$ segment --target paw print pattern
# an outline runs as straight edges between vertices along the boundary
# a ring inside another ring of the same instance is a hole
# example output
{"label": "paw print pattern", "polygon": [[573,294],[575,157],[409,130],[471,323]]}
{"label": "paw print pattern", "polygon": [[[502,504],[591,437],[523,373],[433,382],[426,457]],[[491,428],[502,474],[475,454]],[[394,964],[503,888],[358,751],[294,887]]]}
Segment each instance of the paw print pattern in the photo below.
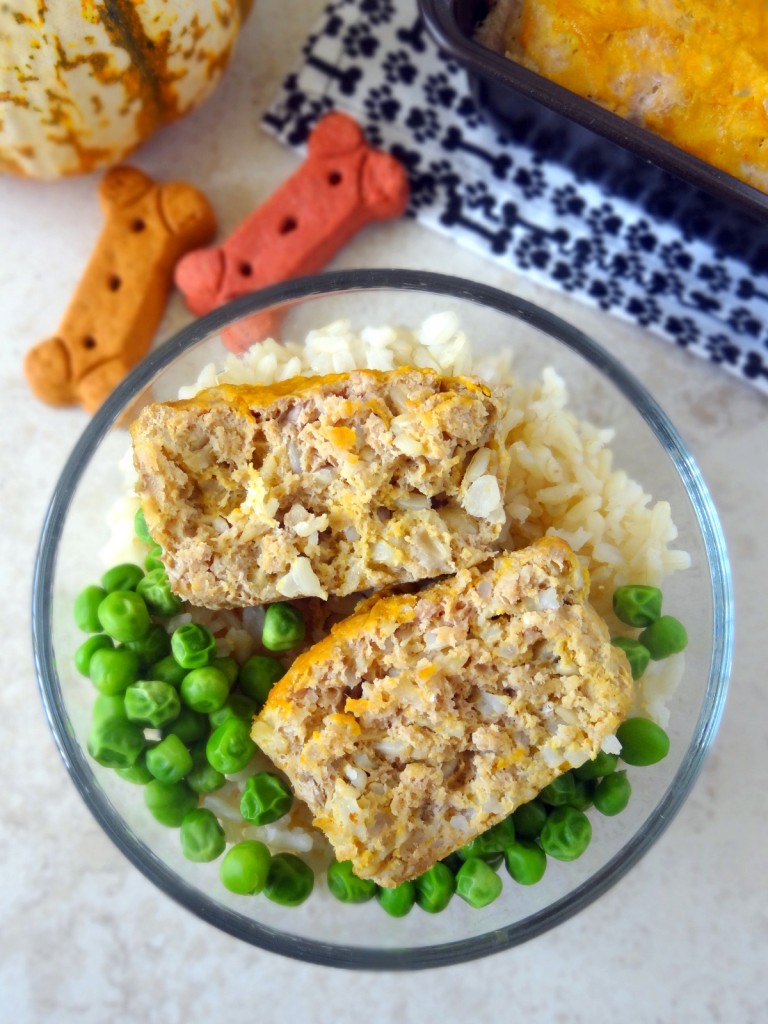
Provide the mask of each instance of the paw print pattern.
{"label": "paw print pattern", "polygon": [[413,107],[406,118],[405,124],[412,132],[416,141],[421,143],[437,138],[440,130],[440,121],[435,111],[431,108]]}
{"label": "paw print pattern", "polygon": [[412,84],[418,75],[417,67],[410,61],[406,50],[399,50],[387,54],[382,65],[386,81],[393,85],[400,83],[407,85]]}
{"label": "paw print pattern", "polygon": [[623,224],[621,217],[617,214],[612,205],[607,203],[603,203],[598,207],[589,210],[586,216],[586,220],[589,225],[596,233],[611,236],[617,236],[620,234]]}
{"label": "paw print pattern", "polygon": [[552,262],[552,254],[546,242],[546,236],[542,233],[529,235],[521,239],[514,249],[514,254],[517,264],[521,269],[543,271],[547,270]]}
{"label": "paw print pattern", "polygon": [[378,26],[391,22],[395,14],[395,6],[393,0],[360,0],[359,6],[361,14],[373,25]]}
{"label": "paw print pattern", "polygon": [[586,206],[586,202],[583,196],[579,193],[574,185],[569,184],[561,188],[555,189],[552,194],[552,204],[555,211],[559,216],[572,216],[577,217],[581,216]]}
{"label": "paw print pattern", "polygon": [[625,305],[626,312],[642,326],[649,326],[656,323],[660,320],[662,314],[661,309],[657,301],[652,296],[633,296]]}
{"label": "paw print pattern", "polygon": [[392,122],[396,120],[401,106],[400,102],[395,98],[389,85],[385,84],[378,88],[371,90],[366,97],[365,102],[366,115],[374,122]]}
{"label": "paw print pattern", "polygon": [[450,110],[458,94],[446,74],[442,73],[429,75],[424,81],[423,91],[426,102],[433,106],[440,108],[446,111]]}
{"label": "paw print pattern", "polygon": [[659,253],[664,266],[671,272],[682,272],[686,273],[690,271],[693,263],[692,256],[686,247],[679,241],[674,241],[661,247]]}
{"label": "paw print pattern", "polygon": [[628,247],[632,252],[649,254],[655,251],[658,244],[658,240],[654,231],[646,220],[639,220],[635,224],[631,224],[626,231],[626,238]]}
{"label": "paw print pattern", "polygon": [[741,354],[741,350],[728,335],[720,333],[708,338],[705,344],[708,353],[712,361],[719,364],[725,363],[734,366],[738,365]]}
{"label": "paw print pattern", "polygon": [[456,113],[464,122],[468,128],[478,128],[483,122],[482,117],[477,109],[473,100],[467,96],[463,96],[456,108]]}
{"label": "paw print pattern", "polygon": [[699,341],[700,333],[699,328],[690,317],[669,316],[664,325],[665,329],[673,338],[676,344],[682,347],[687,347],[693,345]]}
{"label": "paw print pattern", "polygon": [[546,190],[546,183],[544,173],[540,167],[532,166],[518,167],[512,178],[513,183],[520,191],[525,199],[530,200],[538,198],[544,195]]}
{"label": "paw print pattern", "polygon": [[588,294],[600,308],[607,311],[622,304],[624,297],[624,292],[618,279],[610,278],[595,278],[589,283]]}
{"label": "paw print pattern", "polygon": [[378,52],[380,44],[367,22],[360,22],[350,26],[343,38],[344,52],[346,56],[356,58],[371,58]]}
{"label": "paw print pattern", "polygon": [[698,279],[703,282],[711,293],[719,294],[730,288],[732,283],[731,277],[726,268],[722,264],[702,263],[699,267],[697,273]]}
{"label": "paw print pattern", "polygon": [[750,309],[743,307],[737,307],[732,310],[727,322],[738,334],[746,334],[756,338],[760,336],[763,331],[763,325]]}
{"label": "paw print pattern", "polygon": [[411,179],[411,205],[415,210],[441,203],[445,194],[456,194],[461,184],[461,180],[452,165],[446,160],[433,161],[420,173],[412,174]]}

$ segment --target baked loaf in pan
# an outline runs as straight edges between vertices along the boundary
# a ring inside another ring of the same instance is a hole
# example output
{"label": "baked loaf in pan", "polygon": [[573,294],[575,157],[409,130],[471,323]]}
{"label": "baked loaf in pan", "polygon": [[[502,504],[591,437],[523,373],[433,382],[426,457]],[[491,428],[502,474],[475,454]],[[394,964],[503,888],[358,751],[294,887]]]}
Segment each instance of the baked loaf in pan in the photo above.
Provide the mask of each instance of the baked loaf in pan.
{"label": "baked loaf in pan", "polygon": [[508,464],[499,401],[487,387],[467,378],[445,378],[430,369],[407,368],[292,379],[270,386],[223,385],[205,390],[190,400],[148,405],[131,427],[139,496],[150,533],[161,547],[172,590],[195,605],[213,609],[242,607],[289,598],[338,596],[436,577],[481,562],[492,550],[504,522],[503,500]]}
{"label": "baked loaf in pan", "polygon": [[564,4],[561,0],[492,0],[489,16],[478,29],[477,40],[548,79],[669,140],[682,149],[764,191],[768,191],[768,113],[764,104],[768,91],[768,8],[763,0],[666,0],[662,4],[641,0],[605,0]]}
{"label": "baked loaf in pan", "polygon": [[461,570],[455,577],[429,585],[419,593],[372,598],[353,615],[334,627],[330,635],[302,654],[273,689],[252,730],[253,739],[286,775],[332,844],[339,860],[351,859],[356,874],[390,887],[418,875],[531,799],[556,776],[595,755],[625,717],[632,701],[632,681],[625,655],[611,645],[606,625],[587,602],[588,580],[576,557],[564,540],[546,538],[525,549],[499,556],[483,566]]}

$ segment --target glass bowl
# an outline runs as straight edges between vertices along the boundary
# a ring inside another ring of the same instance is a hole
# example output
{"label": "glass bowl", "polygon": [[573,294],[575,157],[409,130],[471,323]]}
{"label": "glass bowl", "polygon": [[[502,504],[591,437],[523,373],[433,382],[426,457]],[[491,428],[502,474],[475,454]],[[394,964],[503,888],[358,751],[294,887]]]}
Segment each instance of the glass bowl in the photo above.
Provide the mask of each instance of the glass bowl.
{"label": "glass bowl", "polygon": [[[278,285],[238,300],[189,325],[143,361],[102,406],[87,427],[62,472],[45,521],[35,571],[33,603],[33,642],[42,698],[55,741],[81,795],[110,838],[158,888],[216,927],[270,951],[321,964],[373,969],[414,969],[455,963],[493,953],[530,939],[574,914],[622,878],[658,838],[690,791],[719,723],[726,692],[732,645],[732,600],[728,562],[718,518],[700,473],[669,420],[640,384],[601,347],[557,317],[517,297],[480,284],[437,274],[392,270],[360,270],[323,274]],[[83,638],[71,621],[74,595],[105,571],[98,552],[109,536],[108,512],[124,486],[119,463],[128,448],[126,425],[147,401],[175,399],[180,386],[194,382],[203,366],[228,354],[221,337],[239,337],[282,320],[283,338],[303,339],[307,330],[344,317],[356,327],[394,322],[415,328],[432,312],[453,310],[481,355],[513,345],[515,373],[526,379],[553,365],[569,386],[571,409],[599,426],[613,426],[615,460],[655,498],[669,501],[680,533],[675,545],[691,553],[691,566],[664,583],[665,609],[678,611],[690,634],[683,675],[669,702],[670,754],[656,766],[630,771],[634,793],[626,811],[613,818],[594,814],[594,839],[584,855],[570,864],[552,861],[539,884],[521,887],[505,874],[502,895],[488,907],[475,911],[457,897],[440,916],[414,909],[406,918],[392,919],[374,902],[352,906],[334,901],[319,879],[316,893],[298,909],[283,908],[264,898],[231,895],[220,885],[217,864],[192,864],[181,856],[177,831],[157,825],[144,807],[140,789],[95,763],[85,751],[94,688],[73,668],[73,653]]]}

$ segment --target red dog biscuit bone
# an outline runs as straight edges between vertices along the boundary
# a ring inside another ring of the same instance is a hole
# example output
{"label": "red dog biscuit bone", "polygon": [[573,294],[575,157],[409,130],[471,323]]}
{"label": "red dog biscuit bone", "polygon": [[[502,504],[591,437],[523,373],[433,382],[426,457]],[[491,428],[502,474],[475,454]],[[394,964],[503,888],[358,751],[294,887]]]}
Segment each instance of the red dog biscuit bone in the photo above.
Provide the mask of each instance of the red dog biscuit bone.
{"label": "red dog biscuit bone", "polygon": [[184,182],[155,183],[149,176],[134,168],[123,166],[110,169],[100,183],[99,195],[106,223],[56,335],[38,344],[27,353],[24,369],[29,385],[37,397],[53,405],[81,404],[93,412],[149,348],[173,285],[173,268],[182,254],[213,239],[217,224],[211,207],[204,195]]}
{"label": "red dog biscuit bone", "polygon": [[[219,246],[189,253],[177,265],[175,279],[191,310],[200,316],[236,297],[278,281],[319,270],[360,229],[371,221],[401,215],[407,204],[409,188],[405,171],[395,158],[369,147],[358,124],[346,114],[333,112],[321,119],[308,139],[308,156],[302,165]],[[276,316],[249,317],[240,330],[231,328],[224,335],[225,344],[234,351],[241,351],[276,328]]]}

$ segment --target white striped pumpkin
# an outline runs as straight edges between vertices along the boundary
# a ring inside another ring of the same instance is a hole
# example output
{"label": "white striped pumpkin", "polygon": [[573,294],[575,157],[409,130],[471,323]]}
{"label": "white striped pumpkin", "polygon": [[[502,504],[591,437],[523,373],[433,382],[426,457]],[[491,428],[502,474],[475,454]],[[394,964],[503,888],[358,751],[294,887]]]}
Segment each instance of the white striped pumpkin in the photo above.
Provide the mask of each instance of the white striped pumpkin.
{"label": "white striped pumpkin", "polygon": [[226,66],[236,37],[253,0],[46,0],[10,0],[0,6],[0,171],[43,179],[86,172],[118,162],[159,127],[186,114],[212,92]]}

